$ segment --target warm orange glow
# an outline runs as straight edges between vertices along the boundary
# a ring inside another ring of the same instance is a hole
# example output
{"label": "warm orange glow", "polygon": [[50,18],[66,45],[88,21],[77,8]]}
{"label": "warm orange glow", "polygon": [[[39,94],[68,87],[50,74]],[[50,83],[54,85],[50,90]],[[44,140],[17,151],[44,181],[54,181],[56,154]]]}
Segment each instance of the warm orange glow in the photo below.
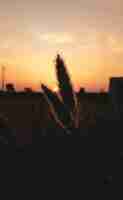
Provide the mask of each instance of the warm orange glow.
{"label": "warm orange glow", "polygon": [[45,0],[42,5],[42,1],[22,0],[13,0],[12,4],[10,0],[4,0],[0,6],[0,66],[6,65],[6,82],[13,82],[18,90],[21,90],[25,87],[30,87],[35,90],[40,90],[41,83],[47,84],[52,89],[56,88],[57,84],[54,66],[54,60],[57,53],[61,54],[65,60],[73,82],[74,87],[77,91],[80,87],[84,87],[90,91],[98,91],[103,88],[106,90],[108,89],[108,81],[111,76],[123,76],[123,20],[121,12],[123,9],[123,1],[119,0],[100,1],[96,0],[77,1],[69,0],[55,1],[57,0]]}
{"label": "warm orange glow", "polygon": [[[55,57],[52,55],[48,55],[45,57],[37,57],[39,56],[33,57],[17,57],[16,60],[12,59],[8,59],[7,62],[0,60],[0,63],[6,64],[6,82],[13,82],[15,85],[17,89],[21,90],[25,87],[32,87],[33,90],[40,90],[41,83],[47,84],[50,87],[55,91],[57,91],[57,83],[53,58]],[[79,58],[75,56],[75,58],[68,55],[68,57],[66,56],[65,58],[67,66],[73,82],[74,88],[78,91],[80,87],[84,87],[88,90],[91,91],[97,91],[101,89],[102,88],[108,89],[108,83],[109,77],[114,76],[121,76],[122,73],[123,75],[123,67],[116,67],[112,65],[113,66],[107,64],[107,60],[102,66],[98,67],[98,60],[95,59],[88,55],[88,57],[84,56]],[[93,69],[92,71],[89,69]]]}
{"label": "warm orange glow", "polygon": [[55,92],[58,92],[59,90],[57,86],[53,88],[54,93]]}

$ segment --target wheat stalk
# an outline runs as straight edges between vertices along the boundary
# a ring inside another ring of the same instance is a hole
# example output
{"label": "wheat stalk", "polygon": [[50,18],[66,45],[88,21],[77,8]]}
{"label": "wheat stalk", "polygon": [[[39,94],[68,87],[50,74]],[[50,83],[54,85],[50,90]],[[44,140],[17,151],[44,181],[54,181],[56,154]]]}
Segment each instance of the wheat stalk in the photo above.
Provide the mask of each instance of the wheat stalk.
{"label": "wheat stalk", "polygon": [[48,88],[44,85],[42,83],[42,88],[44,96],[47,102],[50,107],[51,112],[55,120],[60,126],[66,130],[66,133],[73,133],[73,131],[79,127],[80,115],[79,103],[75,92],[74,91],[70,77],[65,64],[63,60],[60,56],[61,55],[57,55],[55,69],[56,67],[56,76],[57,78],[60,95],[60,98],[55,94]]}

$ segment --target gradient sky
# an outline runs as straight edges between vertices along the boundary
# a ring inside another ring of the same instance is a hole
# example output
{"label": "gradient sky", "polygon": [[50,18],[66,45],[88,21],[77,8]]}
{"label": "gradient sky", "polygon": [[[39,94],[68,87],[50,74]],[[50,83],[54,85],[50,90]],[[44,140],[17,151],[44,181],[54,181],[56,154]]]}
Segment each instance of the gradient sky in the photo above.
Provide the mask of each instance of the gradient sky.
{"label": "gradient sky", "polygon": [[55,0],[6,0],[0,0],[0,65],[6,65],[6,78],[8,82],[13,82],[18,90],[24,87],[31,87],[34,89],[40,89],[40,83],[42,82],[53,88],[55,87],[56,83],[54,68],[54,60],[57,53],[61,53],[69,69],[75,88],[80,86],[84,87],[88,90],[99,90],[108,87],[108,79],[112,76],[123,76],[123,0],[61,0],[63,1]]}

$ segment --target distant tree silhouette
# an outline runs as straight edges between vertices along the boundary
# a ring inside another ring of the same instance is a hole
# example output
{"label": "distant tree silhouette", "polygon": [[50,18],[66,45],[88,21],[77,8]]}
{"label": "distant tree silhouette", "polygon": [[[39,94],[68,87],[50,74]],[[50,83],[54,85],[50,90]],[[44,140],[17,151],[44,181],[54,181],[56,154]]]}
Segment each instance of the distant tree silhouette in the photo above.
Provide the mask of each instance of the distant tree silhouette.
{"label": "distant tree silhouette", "polygon": [[78,93],[78,96],[81,98],[85,93],[85,88],[83,88],[81,87]]}
{"label": "distant tree silhouette", "polygon": [[8,83],[7,85],[6,83],[6,88],[7,92],[15,92],[15,88],[13,83]]}
{"label": "distant tree silhouette", "polygon": [[60,56],[61,55],[57,55],[55,69],[56,67],[56,74],[58,82],[60,97],[49,89],[48,87],[42,84],[42,89],[44,93],[44,96],[47,102],[50,107],[50,109],[55,120],[66,132],[67,134],[72,135],[77,135],[77,130],[79,127],[79,103],[75,92],[74,91],[69,74],[68,75],[67,69],[63,60]]}
{"label": "distant tree silhouette", "polygon": [[81,93],[85,93],[85,88],[83,88],[81,87],[79,91]]}
{"label": "distant tree silhouette", "polygon": [[24,88],[24,92],[28,93],[32,93],[33,92],[32,88]]}

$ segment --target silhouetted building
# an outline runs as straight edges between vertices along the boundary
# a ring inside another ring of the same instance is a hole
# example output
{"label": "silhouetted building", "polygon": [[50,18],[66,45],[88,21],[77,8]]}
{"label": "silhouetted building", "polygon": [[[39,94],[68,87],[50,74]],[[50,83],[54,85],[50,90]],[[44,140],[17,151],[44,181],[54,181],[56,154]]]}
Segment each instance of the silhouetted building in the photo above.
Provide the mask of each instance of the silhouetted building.
{"label": "silhouetted building", "polygon": [[112,77],[110,80],[109,90],[109,94],[110,94],[113,106],[116,114],[119,116],[123,115],[123,77]]}
{"label": "silhouetted building", "polygon": [[7,92],[15,92],[15,88],[14,85],[15,84],[10,83],[6,84],[6,88]]}

